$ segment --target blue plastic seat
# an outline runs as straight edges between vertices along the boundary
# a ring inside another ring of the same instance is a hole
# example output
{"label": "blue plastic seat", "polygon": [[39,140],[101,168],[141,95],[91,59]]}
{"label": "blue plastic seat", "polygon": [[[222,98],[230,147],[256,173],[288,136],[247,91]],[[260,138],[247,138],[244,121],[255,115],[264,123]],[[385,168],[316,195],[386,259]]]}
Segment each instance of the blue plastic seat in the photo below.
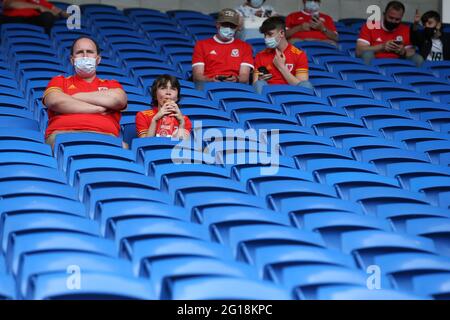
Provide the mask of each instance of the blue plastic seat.
{"label": "blue plastic seat", "polygon": [[30,119],[13,116],[0,116],[0,128],[10,128],[27,129],[32,130],[39,131],[39,125],[37,121]]}
{"label": "blue plastic seat", "polygon": [[333,285],[355,285],[365,287],[367,279],[367,274],[361,270],[354,270],[337,266],[310,265],[306,266],[298,265],[300,266],[288,266],[279,271],[279,280],[284,286],[290,290],[295,290],[296,294],[299,299],[314,299],[316,288],[325,287]]}
{"label": "blue plastic seat", "polygon": [[318,289],[315,299],[322,300],[423,300],[427,298],[422,295],[416,295],[387,289],[373,290],[368,289],[367,286],[343,285],[336,286],[325,286]]}
{"label": "blue plastic seat", "polygon": [[186,299],[201,300],[289,300],[293,298],[285,291],[269,282],[254,281],[237,278],[223,277],[201,277],[203,278],[185,279],[180,279],[168,281],[163,288],[160,298],[165,299],[182,300]]}
{"label": "blue plastic seat", "polygon": [[119,171],[126,172],[137,173],[143,174],[144,172],[143,168],[139,165],[132,162],[114,159],[103,159],[102,161],[98,161],[98,159],[79,159],[73,161],[67,171],[68,183],[73,186],[77,185],[83,172],[90,172],[97,171],[95,172],[108,171]]}
{"label": "blue plastic seat", "polygon": [[195,239],[209,241],[209,233],[207,229],[197,224],[170,218],[154,217],[136,217],[128,219],[115,221],[114,223],[110,222],[106,234],[107,237],[111,238],[115,238],[117,248],[122,256],[132,256],[132,252],[130,250],[134,241],[141,240],[147,238],[163,238],[176,236],[182,238]]}
{"label": "blue plastic seat", "polygon": [[395,253],[383,255],[376,257],[375,261],[381,268],[382,272],[390,276],[397,288],[406,291],[412,292],[414,288],[413,285],[414,278],[421,275],[430,274],[434,274],[444,272],[449,272],[450,266],[450,258],[426,253],[419,253],[415,252],[413,253]]}
{"label": "blue plastic seat", "polygon": [[150,274],[151,285],[156,295],[159,296],[164,285],[173,279],[175,280],[185,278],[199,278],[207,276],[227,277],[239,279],[249,281],[247,280],[257,281],[258,279],[250,266],[239,262],[223,261],[209,257],[173,257],[169,259],[160,259],[153,261],[144,261],[143,264],[144,273]]}
{"label": "blue plastic seat", "polygon": [[18,282],[20,285],[20,291],[23,298],[29,296],[30,286],[33,278],[45,274],[53,274],[61,272],[67,272],[67,268],[73,264],[75,260],[77,265],[83,272],[100,272],[105,274],[129,277],[133,277],[131,264],[127,261],[87,252],[72,252],[68,253],[62,252],[52,252],[48,253],[37,253],[25,255],[22,263],[19,269],[18,278]]}
{"label": "blue plastic seat", "polygon": [[435,273],[437,274],[424,275],[418,276],[413,279],[413,284],[416,292],[421,294],[425,294],[431,296],[437,300],[446,300],[450,299],[450,293],[448,288],[450,279],[450,273]]}
{"label": "blue plastic seat", "polygon": [[15,285],[13,278],[9,275],[0,273],[0,300],[12,300],[16,298]]}
{"label": "blue plastic seat", "polygon": [[94,144],[85,144],[81,145],[63,146],[59,150],[62,156],[58,158],[59,167],[65,173],[69,167],[70,168],[71,164],[75,162],[79,159],[97,159],[98,161],[109,160],[114,160],[112,159],[128,162],[134,162],[135,158],[133,153],[129,150],[124,149],[120,147],[114,146],[110,146]]}
{"label": "blue plastic seat", "polygon": [[28,298],[37,300],[52,299],[86,299],[117,299],[121,300],[126,299],[131,299],[152,300],[156,298],[150,287],[138,279],[132,277],[128,277],[106,274],[102,272],[83,272],[81,280],[81,287],[79,290],[67,289],[67,273],[49,274],[41,275],[34,278]]}
{"label": "blue plastic seat", "polygon": [[175,236],[156,237],[150,238],[137,239],[129,243],[130,250],[134,273],[140,276],[144,276],[144,271],[142,268],[144,261],[150,261],[173,257],[206,257],[224,260],[234,260],[230,251],[226,247],[213,242],[190,238]]}
{"label": "blue plastic seat", "polygon": [[176,206],[162,202],[158,199],[153,200],[149,199],[135,200],[137,199],[116,199],[118,200],[106,201],[98,203],[95,212],[95,217],[100,223],[101,233],[111,238],[123,221],[130,220],[133,224],[133,219],[138,218],[144,222],[146,221],[150,222],[155,219],[160,220],[164,218],[180,221],[189,221],[189,213],[185,211],[182,207]]}
{"label": "blue plastic seat", "polygon": [[113,242],[102,238],[77,232],[47,231],[42,231],[30,234],[15,234],[9,238],[8,246],[8,250],[6,254],[6,261],[11,271],[17,276],[21,257],[25,254],[36,252],[69,251],[90,252],[112,257],[116,257],[117,255]]}
{"label": "blue plastic seat", "polygon": [[349,255],[346,255],[338,251],[313,246],[293,244],[282,244],[278,245],[270,245],[259,247],[254,250],[252,259],[259,272],[260,278],[271,278],[275,280],[280,269],[287,266],[304,265],[312,265],[339,266],[353,269],[357,268],[354,261]]}
{"label": "blue plastic seat", "polygon": [[3,215],[4,219],[0,231],[0,235],[2,239],[2,246],[3,252],[7,252],[7,249],[9,238],[14,236],[16,234],[26,233],[30,234],[48,230],[61,231],[76,232],[83,234],[96,236],[100,236],[97,223],[91,220],[77,216],[51,213],[49,214],[43,213],[41,214],[34,213],[30,214]]}
{"label": "blue plastic seat", "polygon": [[450,219],[446,218],[424,218],[418,219],[410,220],[406,222],[406,228],[407,232],[416,235],[424,236],[434,240],[434,242],[438,251],[443,255],[450,257],[450,243],[449,239],[450,229],[450,224],[449,226]]}
{"label": "blue plastic seat", "polygon": [[366,230],[362,231],[351,231],[342,234],[342,249],[344,253],[353,254],[358,263],[361,267],[366,268],[370,265],[375,264],[376,257],[388,253],[417,252],[428,253],[436,253],[436,249],[432,240],[422,237],[418,237],[396,233],[376,230]]}
{"label": "blue plastic seat", "polygon": [[38,195],[58,197],[75,200],[79,199],[74,189],[71,188],[67,185],[59,183],[47,181],[30,179],[21,179],[19,180],[2,181],[0,187],[0,197],[5,197],[10,198],[18,196],[29,195]]}

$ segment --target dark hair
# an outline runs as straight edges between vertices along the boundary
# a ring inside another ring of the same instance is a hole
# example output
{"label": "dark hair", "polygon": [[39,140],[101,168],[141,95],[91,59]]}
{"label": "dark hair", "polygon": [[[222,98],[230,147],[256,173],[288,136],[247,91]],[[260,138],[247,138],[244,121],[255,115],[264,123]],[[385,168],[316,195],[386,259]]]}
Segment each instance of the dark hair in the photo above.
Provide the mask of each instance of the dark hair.
{"label": "dark hair", "polygon": [[71,51],[71,55],[73,55],[73,53],[75,45],[79,40],[84,39],[88,39],[92,41],[95,45],[96,49],[98,55],[100,55],[100,51],[101,51],[99,46],[96,40],[89,36],[85,36],[83,35],[74,40],[74,41],[71,46],[70,53]]}
{"label": "dark hair", "polygon": [[260,33],[264,34],[272,30],[276,29],[280,29],[286,32],[286,25],[285,20],[283,17],[277,16],[272,16],[274,17],[267,18],[263,23],[259,29]]}
{"label": "dark hair", "polygon": [[405,8],[404,4],[399,1],[390,1],[386,6],[385,10],[385,14],[391,8],[397,11],[400,11],[405,12]]}
{"label": "dark hair", "polygon": [[169,82],[171,86],[176,88],[178,92],[178,95],[177,104],[180,99],[181,88],[180,85],[179,80],[174,76],[166,74],[165,74],[158,76],[154,81],[151,88],[152,106],[156,106],[158,105],[157,96],[157,89],[166,86]]}
{"label": "dark hair", "polygon": [[441,18],[439,13],[435,11],[431,10],[432,11],[428,11],[422,15],[421,20],[424,26],[429,19],[434,19],[438,22],[441,22]]}

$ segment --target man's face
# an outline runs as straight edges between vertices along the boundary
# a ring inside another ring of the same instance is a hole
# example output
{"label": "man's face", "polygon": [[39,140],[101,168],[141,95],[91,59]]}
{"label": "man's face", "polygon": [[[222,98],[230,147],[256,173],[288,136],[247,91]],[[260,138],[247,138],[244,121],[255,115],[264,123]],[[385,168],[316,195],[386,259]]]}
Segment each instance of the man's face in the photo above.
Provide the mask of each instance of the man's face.
{"label": "man's face", "polygon": [[404,13],[402,10],[397,10],[393,8],[391,8],[385,13],[385,17],[386,21],[393,23],[400,23],[402,20]]}
{"label": "man's face", "polygon": [[437,27],[438,23],[438,21],[433,18],[429,18],[425,24],[424,27],[430,28],[434,28]]}
{"label": "man's face", "polygon": [[100,57],[98,54],[95,44],[92,40],[84,38],[79,40],[75,43],[73,50],[73,53],[71,57],[71,63],[74,64],[74,60],[77,58],[87,57],[96,58],[97,66],[100,62]]}

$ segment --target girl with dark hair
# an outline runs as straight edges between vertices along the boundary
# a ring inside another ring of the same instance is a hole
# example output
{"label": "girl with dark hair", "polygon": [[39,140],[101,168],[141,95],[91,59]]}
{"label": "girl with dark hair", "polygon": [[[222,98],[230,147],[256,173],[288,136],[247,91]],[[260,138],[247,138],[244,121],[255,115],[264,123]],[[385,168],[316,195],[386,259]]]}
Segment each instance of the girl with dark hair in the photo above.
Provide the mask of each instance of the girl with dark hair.
{"label": "girl with dark hair", "polygon": [[189,138],[192,125],[188,117],[183,115],[178,104],[180,97],[181,88],[177,78],[169,75],[162,75],[155,79],[151,88],[152,105],[152,109],[138,112],[136,116],[136,128],[138,137],[151,137],[158,136],[173,137],[183,139]]}

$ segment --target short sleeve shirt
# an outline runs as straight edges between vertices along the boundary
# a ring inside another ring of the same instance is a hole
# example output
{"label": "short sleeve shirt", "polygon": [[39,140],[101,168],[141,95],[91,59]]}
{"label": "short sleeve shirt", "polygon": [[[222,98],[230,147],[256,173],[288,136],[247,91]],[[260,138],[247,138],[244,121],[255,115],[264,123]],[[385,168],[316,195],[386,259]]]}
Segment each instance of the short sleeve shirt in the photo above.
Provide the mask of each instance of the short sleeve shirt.
{"label": "short sleeve shirt", "polygon": [[[286,66],[290,71],[292,75],[296,76],[300,74],[308,74],[308,61],[307,56],[305,52],[297,48],[291,44],[289,44],[283,53],[286,58]],[[266,67],[268,71],[272,74],[272,78],[267,81],[270,84],[288,84],[288,83],[283,76],[279,70],[274,66],[273,61],[275,54],[275,49],[268,49],[268,48],[258,53],[255,59],[255,72],[258,72],[258,68],[262,66]]]}
{"label": "short sleeve shirt", "polygon": [[239,39],[235,39],[227,43],[222,42],[215,36],[212,38],[198,41],[195,46],[192,61],[192,66],[194,67],[200,65],[204,65],[204,75],[207,77],[212,78],[219,75],[228,76],[238,76],[241,66],[247,66],[253,69],[253,58],[252,47],[247,43]]}
{"label": "short sleeve shirt", "polygon": [[[79,113],[67,114],[60,114],[48,109],[48,126],[46,132],[46,137],[56,131],[69,131],[73,130],[78,131],[89,131],[112,134],[119,137],[121,113],[117,111],[104,114],[83,114]],[[60,75],[51,79],[43,96],[43,101],[45,106],[45,98],[50,92],[59,91],[69,95],[73,95],[77,93],[86,92],[91,92],[118,88],[122,89],[122,87],[116,80],[104,80],[96,78],[90,83],[84,80],[76,75],[68,77]]]}

